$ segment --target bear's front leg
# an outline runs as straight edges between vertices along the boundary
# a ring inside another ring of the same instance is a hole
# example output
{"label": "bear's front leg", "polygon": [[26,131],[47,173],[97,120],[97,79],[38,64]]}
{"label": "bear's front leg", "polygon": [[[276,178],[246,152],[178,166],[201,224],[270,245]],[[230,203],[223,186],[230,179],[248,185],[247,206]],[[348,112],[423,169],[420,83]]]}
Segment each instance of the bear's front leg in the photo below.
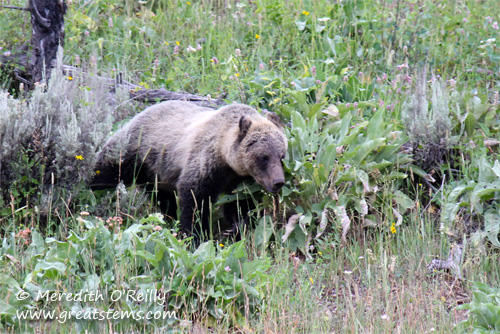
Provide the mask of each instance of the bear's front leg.
{"label": "bear's front leg", "polygon": [[[209,236],[210,220],[210,205],[216,201],[218,193],[214,190],[215,188],[208,178],[204,179],[200,179],[195,177],[185,178],[181,177],[178,184],[179,200],[179,204],[181,211],[181,230],[188,235],[194,234],[195,240],[199,241]],[[198,215],[201,219],[201,225],[196,219]]]}
{"label": "bear's front leg", "polygon": [[227,224],[229,224],[229,228],[223,234],[230,236],[234,236],[236,240],[240,240],[242,231],[245,227],[249,225],[249,220],[248,212],[256,208],[252,198],[247,199],[236,201],[228,203],[223,206],[224,217]]}

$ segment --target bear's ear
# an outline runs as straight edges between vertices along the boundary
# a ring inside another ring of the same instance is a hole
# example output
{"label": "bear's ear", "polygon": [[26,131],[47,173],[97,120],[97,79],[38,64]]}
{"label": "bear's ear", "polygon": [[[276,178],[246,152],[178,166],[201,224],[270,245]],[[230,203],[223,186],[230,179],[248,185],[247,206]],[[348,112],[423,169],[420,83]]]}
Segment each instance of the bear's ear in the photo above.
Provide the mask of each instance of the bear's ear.
{"label": "bear's ear", "polygon": [[239,124],[239,130],[238,141],[240,142],[243,140],[247,133],[252,123],[252,121],[246,116],[244,115],[240,117]]}
{"label": "bear's ear", "polygon": [[267,119],[277,126],[277,127],[281,128],[282,127],[282,123],[281,120],[277,114],[273,112],[267,112],[266,115]]}

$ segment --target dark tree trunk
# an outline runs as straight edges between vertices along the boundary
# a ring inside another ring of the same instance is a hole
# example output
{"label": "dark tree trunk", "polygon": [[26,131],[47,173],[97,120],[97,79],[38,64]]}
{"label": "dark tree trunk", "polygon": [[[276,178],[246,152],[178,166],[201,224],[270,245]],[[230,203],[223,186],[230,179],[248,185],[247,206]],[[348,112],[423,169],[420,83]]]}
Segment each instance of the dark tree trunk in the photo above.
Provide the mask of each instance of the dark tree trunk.
{"label": "dark tree trunk", "polygon": [[31,61],[32,69],[32,75],[31,82],[35,83],[38,82],[47,81],[50,74],[50,70],[54,65],[57,55],[58,47],[64,43],[64,14],[66,13],[67,7],[65,0],[29,0],[29,7],[31,14],[31,22],[33,31],[31,42],[33,49]]}

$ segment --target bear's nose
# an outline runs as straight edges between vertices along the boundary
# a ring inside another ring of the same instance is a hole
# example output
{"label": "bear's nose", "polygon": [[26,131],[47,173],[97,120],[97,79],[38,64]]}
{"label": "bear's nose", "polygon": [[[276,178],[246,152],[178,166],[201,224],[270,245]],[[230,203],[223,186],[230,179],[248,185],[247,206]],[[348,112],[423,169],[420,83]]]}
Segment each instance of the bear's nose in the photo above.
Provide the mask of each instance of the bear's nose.
{"label": "bear's nose", "polygon": [[274,180],[273,185],[273,192],[276,192],[280,190],[283,186],[285,182],[285,180],[284,179],[280,179],[278,180]]}

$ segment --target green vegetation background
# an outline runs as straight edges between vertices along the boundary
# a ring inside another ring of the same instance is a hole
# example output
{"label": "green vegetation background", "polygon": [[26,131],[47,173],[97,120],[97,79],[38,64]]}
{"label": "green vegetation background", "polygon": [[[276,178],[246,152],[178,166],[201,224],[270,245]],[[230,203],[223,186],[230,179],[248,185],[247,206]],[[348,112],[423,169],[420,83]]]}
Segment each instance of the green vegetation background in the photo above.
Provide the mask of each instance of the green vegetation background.
{"label": "green vegetation background", "polygon": [[[394,333],[473,331],[500,331],[499,275],[500,187],[499,141],[500,39],[498,3],[494,0],[474,1],[322,1],[114,1],[68,1],[63,63],[84,69],[90,76],[70,76],[55,72],[49,85],[28,93],[20,90],[4,71],[0,96],[0,217],[2,241],[0,249],[0,316],[2,331],[11,332],[157,332],[347,332]],[[158,215],[150,195],[138,188],[92,193],[85,184],[92,175],[96,153],[108,135],[145,106],[129,101],[126,91],[117,92],[112,104],[99,76],[113,78],[121,72],[125,79],[146,88],[159,88],[220,97],[276,112],[288,126],[289,150],[285,165],[288,180],[279,198],[279,211],[272,198],[250,183],[220,199],[219,203],[244,197],[262,199],[253,217],[254,224],[241,243],[219,238],[195,250],[185,241],[177,241],[175,218]],[[60,312],[125,311],[177,311],[177,318],[163,321],[20,320],[18,311],[41,309]],[[30,36],[29,12],[0,9],[0,53],[13,54]],[[84,291],[103,291],[105,302],[51,302],[35,296],[46,291],[55,294]],[[166,304],[142,303],[131,300],[108,301],[116,290],[157,291],[168,299]],[[452,258],[458,248],[454,271],[428,270],[431,260]],[[19,300],[18,292],[29,292],[29,299]],[[13,1],[9,5],[27,5]]]}

